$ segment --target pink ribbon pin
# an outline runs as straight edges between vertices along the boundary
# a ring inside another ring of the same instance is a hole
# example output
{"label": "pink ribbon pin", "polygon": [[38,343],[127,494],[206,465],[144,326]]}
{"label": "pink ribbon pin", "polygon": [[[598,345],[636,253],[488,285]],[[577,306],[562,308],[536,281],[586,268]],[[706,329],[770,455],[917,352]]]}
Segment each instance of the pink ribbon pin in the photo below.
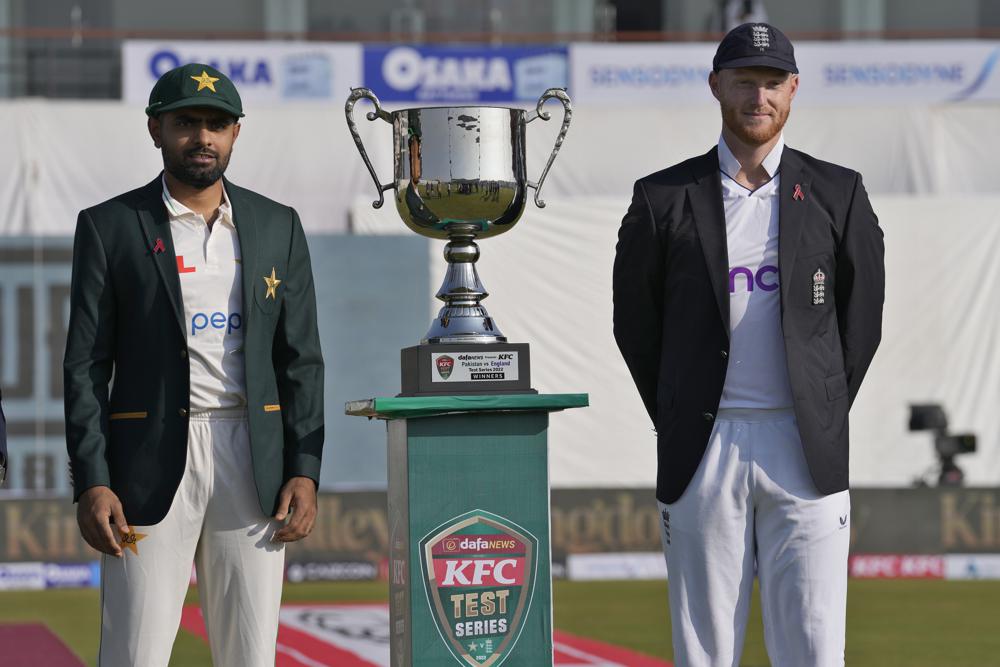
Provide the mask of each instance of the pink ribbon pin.
{"label": "pink ribbon pin", "polygon": [[804,200],[804,194],[801,188],[801,184],[795,184],[793,194],[793,200],[797,200],[801,201]]}
{"label": "pink ribbon pin", "polygon": [[165,252],[165,245],[162,238],[157,238],[155,243],[153,249],[154,254],[160,254]]}

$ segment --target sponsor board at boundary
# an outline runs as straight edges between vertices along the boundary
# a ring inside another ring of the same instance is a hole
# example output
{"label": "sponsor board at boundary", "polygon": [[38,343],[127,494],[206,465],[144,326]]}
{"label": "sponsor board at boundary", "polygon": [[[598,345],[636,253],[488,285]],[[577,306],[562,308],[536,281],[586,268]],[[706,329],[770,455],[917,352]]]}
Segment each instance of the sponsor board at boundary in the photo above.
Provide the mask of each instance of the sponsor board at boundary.
{"label": "sponsor board at boundary", "polygon": [[364,84],[375,91],[381,100],[387,102],[460,103],[534,102],[549,87],[566,87],[568,80],[568,52],[563,46],[505,47],[477,46],[449,47],[427,46],[364,46]]}
{"label": "sponsor board at boundary", "polygon": [[237,87],[247,113],[252,114],[255,106],[305,102],[342,103],[351,87],[361,83],[361,45],[355,44],[308,42],[243,41],[175,41],[125,40],[122,46],[122,99],[129,104],[145,106],[152,86],[160,75],[175,67],[192,62],[201,62],[212,66],[227,75]]}
{"label": "sponsor board at boundary", "polygon": [[286,572],[286,580],[292,583],[320,581],[365,581],[378,579],[381,574],[379,564],[366,561],[344,561],[342,562],[308,562],[302,563],[294,562],[287,565]]}
{"label": "sponsor board at boundary", "polygon": [[925,555],[868,554],[859,554],[849,557],[849,576],[856,578],[901,579],[943,579],[945,575],[945,560],[944,556]]}
{"label": "sponsor board at boundary", "polygon": [[0,590],[38,590],[56,588],[97,588],[100,583],[100,563],[96,562],[69,564],[30,562],[20,563],[0,563]]}
{"label": "sponsor board at boundary", "polygon": [[[923,41],[902,40],[882,42],[799,42],[794,46],[801,81],[794,105],[876,105],[929,104],[1000,99],[1000,41],[945,40]],[[707,81],[716,44],[574,44],[570,46],[571,95],[577,104],[715,106]]]}
{"label": "sponsor board at boundary", "polygon": [[571,554],[566,557],[566,574],[569,579],[575,581],[604,580],[662,580],[667,578],[666,561],[662,552],[640,552],[636,553],[611,553]]}

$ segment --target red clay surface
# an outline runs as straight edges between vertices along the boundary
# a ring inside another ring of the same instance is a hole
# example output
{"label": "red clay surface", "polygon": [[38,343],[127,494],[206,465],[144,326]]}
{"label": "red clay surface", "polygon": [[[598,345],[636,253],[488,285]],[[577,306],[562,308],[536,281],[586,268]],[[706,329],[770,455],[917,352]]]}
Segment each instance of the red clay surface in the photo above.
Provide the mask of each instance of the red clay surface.
{"label": "red clay surface", "polygon": [[[283,606],[278,636],[277,667],[389,667],[388,628],[388,605],[370,604],[298,604]],[[556,630],[553,637],[555,665],[562,667],[672,667],[670,663],[602,642],[572,635]],[[198,606],[186,606],[183,611],[181,627],[204,639],[208,639]]]}
{"label": "red clay surface", "polygon": [[66,647],[64,643],[44,625],[39,623],[30,623],[26,624],[0,624],[0,667],[85,667],[84,663]]}

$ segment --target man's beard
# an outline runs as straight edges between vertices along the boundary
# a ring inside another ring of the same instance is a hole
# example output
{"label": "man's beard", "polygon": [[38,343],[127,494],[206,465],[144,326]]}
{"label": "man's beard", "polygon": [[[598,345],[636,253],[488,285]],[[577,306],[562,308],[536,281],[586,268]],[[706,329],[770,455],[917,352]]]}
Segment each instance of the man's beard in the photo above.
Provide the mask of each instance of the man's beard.
{"label": "man's beard", "polygon": [[[208,151],[204,149],[198,149],[190,150],[182,156],[176,156],[168,153],[165,149],[161,149],[165,170],[183,184],[199,189],[204,189],[216,183],[223,175],[227,169],[231,153],[221,155],[215,151]],[[215,157],[214,164],[207,166],[198,166],[188,163],[185,157],[199,153],[209,154]]]}
{"label": "man's beard", "polygon": [[760,126],[749,126],[742,122],[742,115],[739,109],[733,108],[723,108],[722,113],[724,124],[741,142],[751,146],[759,146],[767,143],[781,132],[789,116],[790,108],[775,111],[774,121]]}

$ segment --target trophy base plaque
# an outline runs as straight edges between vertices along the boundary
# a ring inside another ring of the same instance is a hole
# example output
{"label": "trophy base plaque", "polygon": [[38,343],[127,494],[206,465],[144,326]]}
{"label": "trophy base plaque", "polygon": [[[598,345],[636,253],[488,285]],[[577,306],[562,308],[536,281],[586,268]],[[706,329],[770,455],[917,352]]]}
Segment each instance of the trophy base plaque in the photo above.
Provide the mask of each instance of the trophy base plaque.
{"label": "trophy base plaque", "polygon": [[531,389],[529,344],[525,343],[455,343],[451,344],[423,344],[401,349],[401,397],[443,395],[521,394],[536,394],[537,390]]}

